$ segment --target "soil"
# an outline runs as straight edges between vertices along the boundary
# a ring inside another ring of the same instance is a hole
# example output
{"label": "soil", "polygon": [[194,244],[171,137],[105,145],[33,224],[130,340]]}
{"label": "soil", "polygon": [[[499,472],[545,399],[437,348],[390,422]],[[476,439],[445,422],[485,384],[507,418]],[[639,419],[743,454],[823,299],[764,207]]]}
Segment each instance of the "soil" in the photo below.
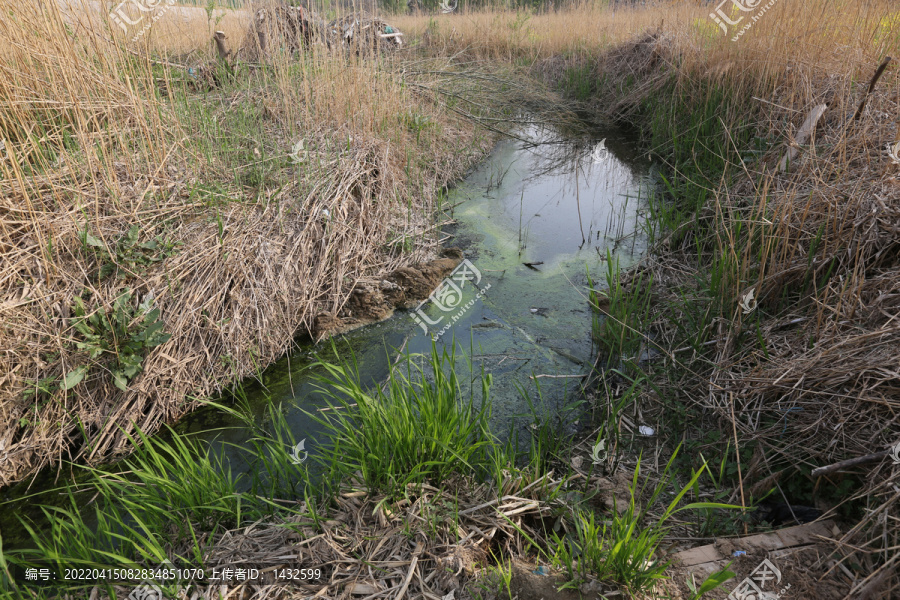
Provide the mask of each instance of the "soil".
{"label": "soil", "polygon": [[348,300],[339,313],[323,312],[316,316],[314,326],[314,336],[317,342],[330,337],[373,323],[385,320],[392,316],[397,308],[412,308],[430,295],[438,286],[463,260],[463,252],[458,248],[448,248],[442,251],[442,257],[429,262],[396,269],[377,283],[361,282],[354,287]]}
{"label": "soil", "polygon": [[614,585],[593,580],[579,585],[577,589],[568,588],[560,589],[567,581],[565,573],[557,569],[551,570],[546,566],[539,567],[532,563],[519,560],[512,564],[512,575],[508,590],[500,590],[499,600],[601,600],[605,598],[626,597]]}
{"label": "soil", "polygon": [[562,576],[554,574],[544,575],[538,573],[534,565],[523,563],[518,563],[513,566],[513,571],[510,586],[511,598],[521,600],[580,600],[581,596],[577,590],[568,589],[560,591],[556,589],[563,584],[565,580]]}
{"label": "soil", "polygon": [[[768,551],[752,547],[742,547],[741,539],[726,539],[716,543],[717,550],[731,557],[730,562],[719,561],[718,569],[728,568],[737,575],[703,598],[725,598],[756,570],[764,560],[768,560],[779,572],[780,580],[776,578],[763,588],[764,595],[759,598],[780,598],[786,600],[841,600],[849,593],[851,586],[843,572],[838,568],[832,568],[833,545],[827,541],[791,548]],[[698,587],[709,573],[694,567],[673,567],[668,570],[670,592],[678,592],[682,598],[692,598],[691,594],[685,582],[691,578]],[[734,551],[745,551],[745,555],[733,557]]]}

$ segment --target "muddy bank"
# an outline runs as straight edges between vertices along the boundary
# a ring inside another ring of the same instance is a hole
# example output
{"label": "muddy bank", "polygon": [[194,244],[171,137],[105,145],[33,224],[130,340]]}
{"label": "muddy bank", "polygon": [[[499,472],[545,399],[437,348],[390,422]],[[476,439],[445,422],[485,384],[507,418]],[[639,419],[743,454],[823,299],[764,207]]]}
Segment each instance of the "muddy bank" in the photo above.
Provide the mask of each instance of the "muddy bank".
{"label": "muddy bank", "polygon": [[344,306],[337,314],[325,311],[316,315],[312,330],[313,337],[317,342],[339,334],[348,332],[363,326],[385,320],[391,317],[396,309],[413,307],[426,298],[436,289],[443,279],[455,269],[463,259],[463,252],[458,248],[446,248],[441,253],[441,257],[432,261],[401,267],[386,275],[376,283],[359,283],[352,289]]}

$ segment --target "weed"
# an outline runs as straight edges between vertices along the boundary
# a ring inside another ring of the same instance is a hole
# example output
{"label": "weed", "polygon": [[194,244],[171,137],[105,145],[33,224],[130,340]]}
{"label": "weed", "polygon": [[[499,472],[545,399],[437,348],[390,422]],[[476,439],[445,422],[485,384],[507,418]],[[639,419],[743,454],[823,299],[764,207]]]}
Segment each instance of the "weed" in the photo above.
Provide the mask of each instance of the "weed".
{"label": "weed", "polygon": [[513,567],[511,562],[503,562],[493,556],[495,564],[488,567],[483,574],[475,584],[473,592],[476,600],[484,600],[496,598],[513,598],[511,583],[512,581]]}
{"label": "weed", "polygon": [[[528,451],[529,469],[536,473],[547,473],[559,464],[566,464],[564,453],[570,450],[568,438],[558,435],[560,431],[571,427],[583,409],[583,401],[576,400],[551,412],[544,400],[538,378],[533,380],[536,386],[535,394],[529,394],[522,385],[517,386],[520,394],[527,404],[530,412],[526,415],[517,415],[517,417],[525,417],[529,419],[530,446]],[[537,402],[532,398],[537,396]]]}
{"label": "weed", "polygon": [[139,244],[140,230],[139,225],[132,225],[127,232],[118,239],[111,252],[104,242],[91,234],[87,225],[78,233],[84,252],[93,255],[96,266],[95,279],[102,280],[111,275],[115,275],[121,279],[136,275],[141,270],[155,263],[160,262],[173,255],[181,243],[159,236]]}
{"label": "weed", "polygon": [[[231,527],[247,518],[255,518],[257,514],[248,509],[258,504],[237,494],[236,481],[218,458],[213,457],[209,448],[196,441],[170,431],[169,440],[150,439],[139,431],[136,437],[128,437],[134,453],[114,470],[76,467],[84,477],[79,487],[69,486],[64,491],[64,502],[58,506],[42,506],[43,521],[40,525],[23,519],[23,525],[32,538],[30,547],[4,552],[6,562],[24,568],[39,563],[56,571],[57,580],[62,581],[62,568],[129,568],[146,567],[166,559],[170,549],[179,545],[186,549],[183,556],[175,558],[196,566],[202,565],[204,538],[201,532],[213,532]],[[90,490],[92,503],[85,505],[84,489]],[[71,592],[78,586],[66,581],[66,591]]]}
{"label": "weed", "polygon": [[435,125],[432,119],[427,116],[417,112],[410,111],[398,115],[398,119],[405,128],[416,135],[417,143],[419,143],[421,133],[426,129]]}
{"label": "weed", "polygon": [[724,568],[711,574],[702,582],[700,586],[696,586],[692,579],[687,579],[686,584],[691,591],[692,595],[690,600],[699,600],[705,594],[715,590],[721,586],[730,579],[734,578],[736,574],[728,569],[731,563]]}
{"label": "weed", "polygon": [[594,310],[592,321],[593,334],[609,364],[621,363],[625,371],[636,369],[646,337],[645,325],[649,322],[652,276],[646,278],[640,273],[632,280],[628,289],[621,283],[619,263],[608,250],[607,255],[606,291],[597,289],[588,272],[589,299]]}
{"label": "weed", "polygon": [[578,66],[569,67],[565,69],[562,85],[564,93],[578,101],[585,102],[591,99],[596,91],[594,81],[593,65],[587,64]]}
{"label": "weed", "polygon": [[23,399],[33,399],[39,402],[46,399],[59,390],[59,376],[51,376],[35,380],[28,380],[26,389],[23,393]]}
{"label": "weed", "polygon": [[[237,407],[215,402],[204,403],[231,416],[241,427],[252,434],[248,442],[240,446],[233,446],[236,451],[248,458],[249,494],[260,499],[285,499],[302,497],[310,491],[311,475],[305,461],[298,463],[291,453],[297,442],[287,421],[284,407],[280,404],[268,404],[261,418],[251,408],[243,385],[239,385],[232,392],[238,401]],[[273,511],[281,505],[275,501],[265,500]]]}
{"label": "weed", "polygon": [[593,512],[575,510],[573,531],[563,536],[554,534],[554,564],[565,569],[569,580],[568,587],[575,587],[592,573],[599,579],[614,581],[634,594],[650,591],[658,580],[663,579],[669,562],[656,559],[657,548],[669,530],[666,523],[673,515],[685,510],[716,508],[740,508],[732,505],[717,503],[691,503],[679,506],[684,497],[702,475],[702,471],[698,471],[665,508],[661,516],[652,524],[646,524],[649,511],[672,481],[672,465],[678,453],[677,448],[642,508],[637,507],[638,500],[646,497],[646,482],[639,488],[640,458],[636,466],[630,487],[630,500],[625,510],[620,512],[617,506],[607,521],[599,521]]}
{"label": "weed", "polygon": [[473,385],[467,398],[455,371],[455,351],[438,351],[433,343],[431,354],[425,358],[427,367],[419,367],[408,354],[398,366],[392,368],[385,387],[366,390],[361,383],[355,362],[342,366],[319,364],[328,374],[320,378],[320,385],[333,401],[329,411],[310,416],[325,428],[333,449],[329,457],[320,459],[327,473],[326,481],[339,482],[358,473],[368,488],[383,491],[400,499],[407,485],[428,482],[441,485],[454,476],[485,473],[492,463],[489,453],[495,442],[487,427],[490,411],[489,390],[492,378],[487,373],[479,376],[481,403],[477,406]]}
{"label": "weed", "polygon": [[[74,316],[71,320],[71,325],[81,336],[81,340],[76,342],[78,350],[85,352],[92,361],[111,359],[109,368],[114,384],[123,391],[127,389],[128,384],[142,369],[143,360],[149,350],[166,342],[172,335],[163,331],[164,324],[160,319],[160,310],[152,307],[152,296],[148,296],[135,308],[132,301],[133,292],[127,291],[117,297],[109,311],[100,305],[89,312],[81,296],[74,297]],[[66,375],[62,384],[63,389],[69,389],[81,382],[87,372],[87,367],[83,366]]]}

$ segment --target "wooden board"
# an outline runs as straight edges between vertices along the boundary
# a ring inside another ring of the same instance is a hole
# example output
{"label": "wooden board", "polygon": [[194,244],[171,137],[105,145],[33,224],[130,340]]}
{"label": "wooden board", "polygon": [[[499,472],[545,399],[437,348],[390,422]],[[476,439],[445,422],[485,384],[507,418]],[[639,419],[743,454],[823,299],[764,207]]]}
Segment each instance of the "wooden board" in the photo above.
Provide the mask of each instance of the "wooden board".
{"label": "wooden board", "polygon": [[[833,521],[825,520],[792,527],[772,532],[744,537],[732,540],[735,546],[749,553],[756,551],[766,552],[810,544],[818,542],[820,537],[831,537],[835,535],[836,527]],[[702,568],[707,563],[715,563],[719,561],[726,561],[732,558],[721,553],[715,544],[711,544],[679,552],[674,554],[674,559],[684,566]]]}

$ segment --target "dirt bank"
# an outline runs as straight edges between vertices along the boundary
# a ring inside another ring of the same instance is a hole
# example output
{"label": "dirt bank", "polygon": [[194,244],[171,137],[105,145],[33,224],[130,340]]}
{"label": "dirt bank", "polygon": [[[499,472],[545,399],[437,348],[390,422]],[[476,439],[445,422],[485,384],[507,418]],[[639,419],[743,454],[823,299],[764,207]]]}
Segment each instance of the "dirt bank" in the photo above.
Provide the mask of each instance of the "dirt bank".
{"label": "dirt bank", "polygon": [[458,248],[448,248],[441,252],[442,257],[429,262],[411,265],[397,269],[376,282],[360,282],[354,287],[342,309],[336,314],[327,311],[316,315],[313,327],[313,333],[317,341],[389,318],[397,308],[411,308],[426,298],[437,288],[441,281],[459,265],[464,255]]}

